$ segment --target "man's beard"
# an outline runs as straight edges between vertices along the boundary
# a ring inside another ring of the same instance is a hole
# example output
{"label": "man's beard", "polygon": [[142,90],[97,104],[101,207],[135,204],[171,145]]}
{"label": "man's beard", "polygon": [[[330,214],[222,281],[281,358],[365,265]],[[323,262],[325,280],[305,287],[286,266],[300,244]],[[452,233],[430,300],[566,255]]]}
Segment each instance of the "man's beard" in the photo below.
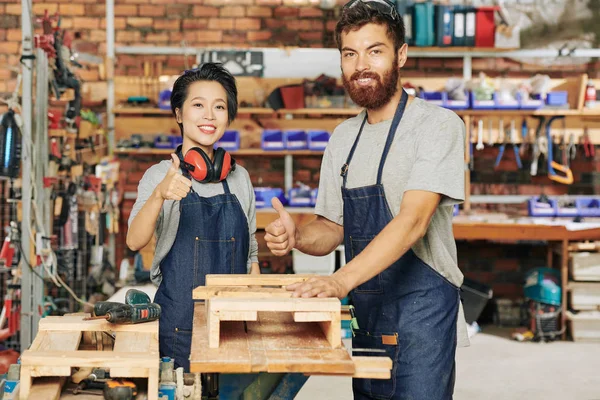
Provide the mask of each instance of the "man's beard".
{"label": "man's beard", "polygon": [[[356,72],[348,79],[342,74],[344,86],[353,102],[359,106],[371,110],[376,110],[386,105],[398,89],[399,71],[397,59],[395,59],[390,70],[386,71],[383,76],[383,82],[377,73],[368,71],[360,72]],[[365,78],[372,78],[375,82],[375,86],[363,87],[358,86],[354,81]]]}

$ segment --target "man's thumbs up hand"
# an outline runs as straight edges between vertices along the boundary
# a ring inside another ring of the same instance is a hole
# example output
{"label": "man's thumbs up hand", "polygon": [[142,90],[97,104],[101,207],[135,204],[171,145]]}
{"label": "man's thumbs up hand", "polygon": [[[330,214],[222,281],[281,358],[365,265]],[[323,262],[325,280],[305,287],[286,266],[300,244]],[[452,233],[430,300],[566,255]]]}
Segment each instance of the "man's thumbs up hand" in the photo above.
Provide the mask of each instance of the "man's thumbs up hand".
{"label": "man's thumbs up hand", "polygon": [[266,233],[264,237],[268,247],[274,255],[279,256],[286,255],[289,251],[293,249],[296,243],[296,228],[295,223],[289,213],[285,209],[279,198],[273,198],[271,202],[272,206],[279,213],[279,218],[268,225],[265,229]]}

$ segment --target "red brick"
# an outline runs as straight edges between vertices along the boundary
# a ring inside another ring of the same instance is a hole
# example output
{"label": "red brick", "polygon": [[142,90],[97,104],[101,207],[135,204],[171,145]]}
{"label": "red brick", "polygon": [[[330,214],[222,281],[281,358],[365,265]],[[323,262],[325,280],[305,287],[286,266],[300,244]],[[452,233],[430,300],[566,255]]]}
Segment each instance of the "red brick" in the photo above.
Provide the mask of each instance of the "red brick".
{"label": "red brick", "polygon": [[326,27],[327,31],[334,32],[336,27],[337,21],[333,20],[329,20],[328,22],[327,20]]}
{"label": "red brick", "polygon": [[58,11],[58,4],[50,3],[45,3],[41,4],[33,4],[32,8],[35,15],[44,15],[45,11],[47,10],[49,14],[53,14]]}
{"label": "red brick", "polygon": [[190,30],[188,31],[184,31],[183,34],[183,40],[188,41],[196,41],[199,33],[201,33],[194,30]]}
{"label": "red brick", "polygon": [[282,28],[286,25],[286,21],[285,20],[275,19],[267,19],[263,20],[265,21],[266,28],[271,29],[278,29]]}
{"label": "red brick", "polygon": [[189,18],[192,14],[192,8],[190,5],[182,4],[167,4],[166,9],[166,15],[170,18],[182,17],[183,18]]}
{"label": "red brick", "polygon": [[85,14],[89,16],[105,16],[106,14],[106,8],[105,4],[92,4],[88,5],[85,5]]}
{"label": "red brick", "polygon": [[246,38],[246,34],[243,32],[231,32],[229,33],[224,33],[222,39],[221,39],[224,43],[240,45],[246,43],[247,39]]}
{"label": "red brick", "polygon": [[322,41],[323,37],[323,32],[321,31],[313,31],[309,32],[300,32],[298,37],[302,40],[307,41]]}
{"label": "red brick", "polygon": [[504,258],[500,258],[502,259],[497,259],[494,265],[494,271],[517,271],[521,268],[520,267],[518,260],[519,259],[513,258],[508,259]]}
{"label": "red brick", "polygon": [[268,5],[275,6],[280,5],[282,4],[282,0],[256,0],[256,4],[259,5]]}
{"label": "red brick", "polygon": [[145,42],[156,43],[164,43],[169,41],[169,37],[168,33],[164,32],[162,33],[149,33],[145,38]]}
{"label": "red brick", "polygon": [[182,23],[183,30],[184,29],[206,29],[208,26],[208,19],[204,18],[196,18],[194,19],[184,19]]}
{"label": "red brick", "polygon": [[122,16],[126,17],[137,16],[138,10],[138,6],[136,5],[116,5],[115,4],[114,11],[115,16]]}
{"label": "red brick", "polygon": [[[182,39],[183,41],[183,33],[181,32],[169,32],[169,38],[170,42],[180,42]],[[179,43],[178,44],[179,46]]]}
{"label": "red brick", "polygon": [[140,64],[140,60],[135,56],[131,55],[121,54],[117,56],[117,65],[128,66],[136,66]]}
{"label": "red brick", "polygon": [[116,42],[137,42],[141,41],[141,31],[129,30],[127,31],[116,31],[116,36],[115,38]]}
{"label": "red brick", "polygon": [[119,0],[127,4],[149,4],[150,2],[150,0]]}
{"label": "red brick", "polygon": [[87,82],[91,82],[98,81],[99,79],[99,73],[98,69],[79,69],[76,74],[82,81]]}
{"label": "red brick", "polygon": [[323,22],[315,20],[288,20],[286,24],[289,30],[301,31],[316,30],[323,30]]}
{"label": "red brick", "polygon": [[155,19],[153,23],[153,25],[154,29],[159,30],[179,30],[181,25],[181,20],[179,19]]}
{"label": "red brick", "polygon": [[502,283],[494,283],[492,286],[494,297],[499,298],[506,298],[515,299],[523,296],[523,285],[518,284]]}
{"label": "red brick", "polygon": [[89,40],[93,42],[101,42],[106,40],[106,30],[95,29],[89,31]]}
{"label": "red brick", "polygon": [[6,39],[9,41],[20,41],[21,39],[21,29],[9,29],[7,30],[6,31]]}
{"label": "red brick", "polygon": [[293,7],[281,6],[283,7],[279,7],[275,8],[274,12],[274,16],[277,17],[297,17],[299,14],[299,8]]}
{"label": "red brick", "polygon": [[238,30],[257,30],[261,29],[261,20],[257,18],[239,18],[235,19],[235,29]]}
{"label": "red brick", "polygon": [[221,41],[223,36],[222,31],[206,31],[202,32],[198,32],[197,39],[198,42],[202,42],[206,43],[210,42],[214,42],[216,43]]}
{"label": "red brick", "polygon": [[419,68],[442,68],[443,66],[443,59],[441,58],[423,58],[419,59],[418,64]]}
{"label": "red brick", "polygon": [[299,17],[307,17],[311,18],[313,17],[317,18],[323,16],[323,11],[317,8],[311,7],[302,7],[300,8],[299,9]]}
{"label": "red brick", "polygon": [[126,20],[127,22],[127,26],[135,28],[150,27],[152,26],[153,20],[154,19],[146,17],[142,18],[130,17]]}
{"label": "red brick", "polygon": [[264,31],[255,31],[247,32],[247,39],[249,42],[253,42],[264,41],[271,39],[272,35],[272,32],[263,30]]}
{"label": "red brick", "polygon": [[[114,29],[126,29],[127,25],[127,22],[126,18],[122,17],[115,17],[114,20]],[[106,29],[106,19],[101,17],[100,22],[100,28],[102,29]]]}
{"label": "red brick", "polygon": [[99,23],[100,21],[96,18],[80,17],[76,17],[74,18],[73,19],[73,28],[76,29],[99,29]]}
{"label": "red brick", "polygon": [[[240,5],[252,5],[254,2],[254,0],[235,0],[233,1],[228,1],[227,4]],[[203,4],[207,5],[218,6],[223,6],[225,2],[222,0],[203,0]]]}
{"label": "red brick", "polygon": [[247,16],[252,17],[272,17],[273,13],[273,12],[272,8],[268,7],[255,6],[251,6],[246,9]]}
{"label": "red brick", "polygon": [[59,11],[60,15],[64,15],[79,16],[86,15],[85,12],[85,5],[81,4],[61,4],[59,7]]}
{"label": "red brick", "polygon": [[139,11],[139,15],[143,17],[155,17],[164,16],[166,10],[164,5],[146,5],[144,6],[140,6]]}
{"label": "red brick", "polygon": [[5,14],[10,15],[21,15],[21,4],[7,4],[6,7]]}
{"label": "red brick", "polygon": [[[4,29],[0,29],[0,40],[4,41],[5,39],[6,41],[7,32],[8,31]],[[7,56],[0,56],[0,65],[4,62],[3,59]]]}
{"label": "red brick", "polygon": [[209,21],[209,29],[222,30],[230,30],[234,28],[234,19],[230,18],[210,18]]}
{"label": "red brick", "polygon": [[198,17],[215,17],[219,16],[219,9],[215,7],[199,6],[195,5],[193,8],[193,16]]}
{"label": "red brick", "polygon": [[220,9],[220,11],[219,16],[224,17],[244,17],[245,15],[245,7],[241,6],[225,6]]}

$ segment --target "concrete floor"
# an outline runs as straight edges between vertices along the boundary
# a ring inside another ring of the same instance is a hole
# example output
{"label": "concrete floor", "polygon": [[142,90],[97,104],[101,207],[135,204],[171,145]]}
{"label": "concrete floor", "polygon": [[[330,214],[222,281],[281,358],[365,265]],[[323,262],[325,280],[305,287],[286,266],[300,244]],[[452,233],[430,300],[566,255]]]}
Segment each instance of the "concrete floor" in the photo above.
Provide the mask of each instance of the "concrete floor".
{"label": "concrete floor", "polygon": [[[541,343],[520,343],[509,339],[510,330],[484,326],[484,331],[475,335],[471,340],[471,347],[457,349],[457,379],[454,399],[519,400],[600,400],[600,343],[561,342]],[[333,400],[352,399],[351,379],[342,377],[311,377],[296,398],[298,400],[309,400],[322,399]],[[346,347],[350,348],[350,343],[345,341]]]}

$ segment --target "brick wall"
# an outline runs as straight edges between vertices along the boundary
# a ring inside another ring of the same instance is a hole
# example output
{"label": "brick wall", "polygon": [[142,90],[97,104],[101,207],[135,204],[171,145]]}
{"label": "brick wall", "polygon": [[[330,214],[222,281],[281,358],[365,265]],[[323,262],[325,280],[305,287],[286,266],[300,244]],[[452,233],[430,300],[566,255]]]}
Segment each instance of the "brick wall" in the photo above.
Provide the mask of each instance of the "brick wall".
{"label": "brick wall", "polygon": [[[114,25],[117,45],[140,45],[209,47],[280,46],[332,47],[336,10],[322,10],[312,5],[320,2],[312,0],[116,0]],[[495,171],[493,167],[498,148],[475,153],[475,169],[472,173],[473,193],[508,194],[536,194],[543,190],[549,194],[598,192],[598,161],[574,161],[576,184],[568,187],[554,184],[545,177],[531,178],[526,171],[517,171],[511,161],[512,151],[506,150],[507,160]],[[545,253],[535,246],[501,246],[470,242],[459,244],[459,260],[466,275],[492,285],[497,296],[520,297],[523,272],[532,266],[543,265]],[[105,2],[101,0],[42,1],[33,0],[33,13],[40,17],[46,9],[51,13],[59,11],[62,16],[62,27],[78,33],[77,48],[88,53],[105,54]],[[19,66],[21,5],[19,0],[0,0],[0,93],[14,90],[16,74],[2,66]],[[473,59],[472,64],[474,75],[481,71],[493,76],[501,75],[527,77],[537,73],[546,73],[555,78],[586,72],[593,78],[598,78],[600,63],[540,69],[540,67],[505,59]],[[142,75],[144,62],[160,63],[162,74],[179,74],[186,64],[183,56],[143,56],[117,55],[115,74],[129,76]],[[430,76],[462,76],[462,59],[424,59],[410,58],[402,72],[403,78]],[[247,167],[255,185],[280,185],[283,181],[283,158],[245,158],[238,161]],[[121,182],[124,191],[135,192],[143,172],[159,159],[153,157],[121,158],[122,173]],[[318,182],[320,159],[313,157],[295,158],[294,179],[314,185]],[[125,200],[122,207],[122,225],[117,251],[118,263],[125,254],[124,239],[127,220],[133,201]],[[272,259],[274,269],[281,271],[291,264],[290,258]],[[84,81],[98,81],[98,72],[92,69],[79,72]],[[261,253],[268,251],[261,241]],[[190,56],[188,64],[194,61]]]}

